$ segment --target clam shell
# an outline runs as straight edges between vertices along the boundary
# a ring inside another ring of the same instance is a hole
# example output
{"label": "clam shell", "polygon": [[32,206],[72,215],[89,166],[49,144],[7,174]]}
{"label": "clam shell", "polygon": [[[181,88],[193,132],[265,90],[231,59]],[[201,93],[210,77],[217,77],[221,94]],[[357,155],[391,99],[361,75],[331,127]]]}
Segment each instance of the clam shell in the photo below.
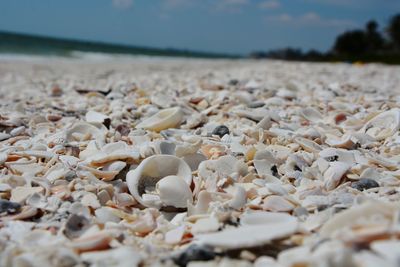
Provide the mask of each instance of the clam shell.
{"label": "clam shell", "polygon": [[154,155],[142,161],[136,169],[128,172],[127,177],[127,183],[129,190],[135,199],[144,206],[160,208],[162,204],[158,197],[153,200],[145,200],[142,196],[145,192],[146,188],[152,188],[154,189],[158,181],[165,177],[172,175],[180,177],[188,185],[190,185],[192,181],[192,176],[190,167],[188,166],[186,162],[179,158],[171,155]]}
{"label": "clam shell", "polygon": [[175,128],[179,126],[183,118],[183,114],[180,108],[179,107],[175,107],[173,108],[165,109],[160,111],[154,115],[147,119],[146,119],[137,125],[136,128],[142,128],[148,130],[159,132],[166,129],[171,128]]}

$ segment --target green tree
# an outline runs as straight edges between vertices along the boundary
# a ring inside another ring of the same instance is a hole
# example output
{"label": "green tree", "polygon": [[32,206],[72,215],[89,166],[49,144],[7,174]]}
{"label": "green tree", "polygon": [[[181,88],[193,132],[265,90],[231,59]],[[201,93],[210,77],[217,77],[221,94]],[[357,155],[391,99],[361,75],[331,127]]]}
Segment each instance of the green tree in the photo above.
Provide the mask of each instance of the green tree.
{"label": "green tree", "polygon": [[398,15],[393,16],[390,20],[387,31],[389,35],[393,45],[395,48],[400,49],[400,14],[396,14]]}
{"label": "green tree", "polygon": [[384,44],[384,40],[381,34],[378,30],[378,24],[376,21],[372,20],[366,24],[366,41],[368,44],[368,49],[367,47],[368,52],[376,52],[382,49]]}
{"label": "green tree", "polygon": [[353,30],[355,31],[351,31],[345,32],[337,37],[337,38],[334,45],[334,51],[339,54],[350,55],[357,55],[364,54],[368,49],[368,41],[365,32],[361,30]]}

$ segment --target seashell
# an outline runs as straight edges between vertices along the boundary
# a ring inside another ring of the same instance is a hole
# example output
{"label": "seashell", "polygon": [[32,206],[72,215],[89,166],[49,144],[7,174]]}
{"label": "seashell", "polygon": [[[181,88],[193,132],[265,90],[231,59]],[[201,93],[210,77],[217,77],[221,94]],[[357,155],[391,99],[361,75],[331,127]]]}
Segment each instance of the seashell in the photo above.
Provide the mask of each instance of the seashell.
{"label": "seashell", "polygon": [[162,204],[158,196],[154,199],[146,200],[143,197],[147,190],[154,190],[157,182],[163,178],[172,175],[178,176],[180,178],[188,185],[190,185],[192,181],[192,176],[190,167],[183,160],[171,155],[154,155],[142,161],[136,169],[128,172],[127,177],[127,182],[130,192],[137,201],[144,206],[160,208]]}
{"label": "seashell", "polygon": [[6,222],[14,220],[23,220],[31,218],[37,215],[39,211],[37,208],[28,206],[24,206],[19,213],[16,214],[12,214],[8,216],[4,216],[0,218],[1,219],[0,221]]}
{"label": "seashell", "polygon": [[208,159],[203,155],[199,153],[195,153],[193,154],[189,154],[182,157],[182,158],[190,167],[192,171],[196,171],[198,168],[201,162],[202,162]]}
{"label": "seashell", "polygon": [[302,137],[297,137],[293,139],[305,150],[305,151],[313,153],[319,153],[322,149],[320,145],[319,145],[315,142]]}
{"label": "seashell", "polygon": [[128,224],[124,224],[127,228],[134,232],[142,234],[147,234],[152,231],[157,227],[157,224],[151,211],[147,209],[142,215],[133,222]]}
{"label": "seashell", "polygon": [[277,164],[278,164],[278,160],[275,159],[271,152],[270,152],[266,150],[264,151],[257,151],[255,154],[253,162],[255,168],[258,174],[263,175],[273,175],[272,172],[271,168]]}
{"label": "seashell", "polygon": [[332,190],[335,189],[340,182],[345,173],[349,170],[351,166],[349,164],[341,162],[331,162],[329,167],[325,172],[324,175],[325,188],[328,190]]}
{"label": "seashell", "polygon": [[256,128],[260,128],[264,130],[266,130],[270,129],[273,123],[273,122],[270,116],[266,116],[257,123]]}
{"label": "seashell", "polygon": [[0,141],[3,141],[9,139],[11,136],[12,135],[2,132],[0,132]]}
{"label": "seashell", "polygon": [[397,208],[395,204],[381,202],[375,201],[370,201],[360,205],[354,206],[349,209],[342,212],[336,214],[321,227],[320,234],[324,237],[329,237],[338,231],[344,231],[350,227],[354,227],[358,225],[378,224],[383,225],[387,225],[388,228],[395,215]]}
{"label": "seashell", "polygon": [[373,242],[372,242],[370,246],[372,251],[373,251],[379,255],[387,260],[395,266],[397,264],[399,252],[400,252],[400,242],[397,240],[378,240]]}
{"label": "seashell", "polygon": [[88,111],[85,116],[86,123],[87,122],[96,125],[100,125],[102,124],[106,126],[108,128],[110,127],[111,119],[107,116],[98,112],[92,111]]}
{"label": "seashell", "polygon": [[292,211],[295,207],[295,205],[287,200],[283,197],[282,196],[270,195],[272,196],[268,196],[264,199],[264,203],[262,206],[264,211],[265,210],[275,212],[285,212]]}
{"label": "seashell", "polygon": [[102,144],[105,140],[105,132],[102,130],[88,123],[80,122],[79,122],[70,127],[66,132],[66,141],[70,143],[72,142],[81,141],[85,141],[89,140],[94,139]]}
{"label": "seashell", "polygon": [[[272,213],[269,215],[248,215],[251,216],[261,216],[258,218],[244,218],[244,221],[248,223],[235,228],[228,228],[219,232],[197,235],[197,242],[202,245],[207,245],[224,249],[232,249],[259,246],[266,244],[275,239],[278,239],[286,237],[297,231],[297,221],[292,219],[282,220],[282,216]],[[281,216],[277,219],[271,219],[275,216]]]}
{"label": "seashell", "polygon": [[82,237],[75,239],[70,243],[70,247],[74,249],[80,253],[85,252],[91,251],[102,250],[109,248],[110,243],[113,238],[110,232],[105,231],[101,231],[94,234]]}
{"label": "seashell", "polygon": [[86,252],[81,254],[82,259],[87,262],[92,266],[97,266],[120,267],[128,267],[139,266],[142,260],[142,256],[132,247],[128,246],[123,246],[105,251],[93,252]]}
{"label": "seashell", "polygon": [[188,204],[188,216],[203,214],[207,213],[209,206],[212,200],[212,197],[210,193],[205,190],[201,191],[200,191],[197,198],[197,202],[195,206]]}
{"label": "seashell", "polygon": [[213,217],[210,217],[198,219],[192,227],[191,229],[191,233],[196,235],[197,234],[213,232],[215,232],[219,229],[220,225],[218,219],[212,216]]}
{"label": "seashell", "polygon": [[312,123],[317,123],[321,121],[322,121],[323,117],[321,113],[316,109],[311,107],[306,107],[308,108],[304,108],[300,113],[301,117],[302,116],[309,121],[314,122]]}
{"label": "seashell", "polygon": [[328,145],[332,147],[341,148],[350,149],[355,147],[355,142],[353,142],[352,137],[351,135],[345,135],[340,138],[341,139],[331,137],[326,139],[325,141]]}
{"label": "seashell", "polygon": [[359,132],[365,133],[379,141],[387,138],[394,135],[398,131],[400,127],[400,109],[392,109],[381,113],[369,120]]}
{"label": "seashell", "polygon": [[36,163],[30,163],[26,164],[10,164],[8,165],[10,169],[17,173],[22,173],[20,174],[29,173],[35,175],[43,171],[44,170],[44,166],[42,166]]}
{"label": "seashell", "polygon": [[92,147],[85,150],[80,153],[80,158],[88,162],[93,166],[100,166],[115,161],[119,161],[123,160],[128,161],[137,161],[140,156],[139,151],[133,149],[128,146],[123,142],[118,142],[114,143],[108,144],[102,147],[100,151]]}
{"label": "seashell", "polygon": [[13,189],[12,188],[10,201],[22,204],[23,203],[24,203],[26,199],[30,196],[35,193],[39,193],[39,194],[43,193],[44,190],[43,187],[30,187],[18,186]]}
{"label": "seashell", "polygon": [[172,244],[172,245],[180,243],[184,235],[185,231],[186,230],[184,225],[177,227],[176,228],[171,230],[166,233],[165,234],[165,242],[168,244]]}
{"label": "seashell", "polygon": [[170,175],[163,178],[157,182],[156,187],[156,191],[157,191],[161,201],[164,206],[172,206],[178,208],[186,208],[188,203],[192,203],[193,199],[192,197],[192,193],[189,186],[186,181],[179,177],[174,175]]}
{"label": "seashell", "polygon": [[286,213],[269,212],[257,211],[253,211],[255,212],[250,212],[244,213],[241,217],[241,225],[249,226],[253,225],[266,224],[272,223],[276,224],[283,223],[287,223],[289,222],[294,223],[298,222],[296,218]]}
{"label": "seashell", "polygon": [[90,221],[84,216],[75,214],[71,214],[65,223],[65,224],[62,231],[64,235],[70,239],[78,238],[80,236],[90,227]]}
{"label": "seashell", "polygon": [[146,119],[137,125],[136,128],[141,128],[158,132],[170,128],[174,128],[179,126],[183,118],[183,114],[180,108],[179,107],[175,107],[173,108],[163,109],[156,114],[151,117]]}
{"label": "seashell", "polygon": [[236,172],[241,175],[246,175],[248,171],[247,169],[247,165],[242,161],[237,160],[235,157],[229,155],[223,156],[216,160],[209,160],[201,162],[198,169],[199,173],[199,176],[205,180],[209,177],[213,175],[214,173],[220,177],[229,176],[233,173]]}
{"label": "seashell", "polygon": [[234,209],[239,210],[242,208],[243,208],[247,201],[247,196],[246,191],[243,187],[239,186],[236,186],[235,188],[235,192],[231,200],[228,201],[228,206]]}
{"label": "seashell", "polygon": [[105,224],[108,222],[113,222],[117,223],[120,222],[120,218],[113,213],[113,209],[109,207],[102,207],[100,208],[95,210],[95,215],[99,223]]}

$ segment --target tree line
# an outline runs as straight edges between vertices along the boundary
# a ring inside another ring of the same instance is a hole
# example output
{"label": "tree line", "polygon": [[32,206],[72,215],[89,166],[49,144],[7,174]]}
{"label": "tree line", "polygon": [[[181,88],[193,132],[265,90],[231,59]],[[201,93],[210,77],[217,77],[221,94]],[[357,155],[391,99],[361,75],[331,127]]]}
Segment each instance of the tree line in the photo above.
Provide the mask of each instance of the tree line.
{"label": "tree line", "polygon": [[400,13],[391,17],[387,26],[383,28],[383,32],[379,30],[379,26],[377,22],[373,20],[367,22],[364,29],[357,29],[344,32],[337,37],[330,51],[323,53],[316,50],[311,50],[304,53],[301,49],[293,48],[287,48],[264,52],[254,52],[249,55],[253,58],[268,58],[290,60],[315,61],[347,61],[352,62],[356,61],[371,62],[380,62],[396,64],[400,64]]}

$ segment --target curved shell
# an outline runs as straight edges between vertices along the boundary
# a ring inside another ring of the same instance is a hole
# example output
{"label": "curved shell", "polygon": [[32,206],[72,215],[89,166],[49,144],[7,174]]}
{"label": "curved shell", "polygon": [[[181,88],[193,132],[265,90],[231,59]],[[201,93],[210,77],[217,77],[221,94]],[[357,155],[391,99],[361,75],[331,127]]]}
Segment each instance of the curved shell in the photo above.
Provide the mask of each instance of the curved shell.
{"label": "curved shell", "polygon": [[171,155],[154,155],[143,160],[137,168],[128,172],[127,177],[127,182],[129,190],[136,200],[144,206],[160,208],[162,204],[158,196],[150,199],[146,198],[144,200],[143,196],[146,192],[146,190],[153,189],[160,180],[171,175],[177,176],[181,178],[189,185],[192,183],[192,177],[191,170],[187,163],[181,159]]}
{"label": "curved shell", "polygon": [[399,130],[400,126],[400,109],[393,109],[388,111],[383,112],[369,120],[364,126],[361,130],[361,132],[365,133],[379,141],[391,136]]}
{"label": "curved shell", "polygon": [[174,128],[178,126],[181,122],[183,118],[183,114],[180,108],[179,107],[175,107],[173,108],[165,109],[160,111],[154,115],[138,124],[135,128],[145,128],[143,129],[159,132],[166,129],[170,128]]}

